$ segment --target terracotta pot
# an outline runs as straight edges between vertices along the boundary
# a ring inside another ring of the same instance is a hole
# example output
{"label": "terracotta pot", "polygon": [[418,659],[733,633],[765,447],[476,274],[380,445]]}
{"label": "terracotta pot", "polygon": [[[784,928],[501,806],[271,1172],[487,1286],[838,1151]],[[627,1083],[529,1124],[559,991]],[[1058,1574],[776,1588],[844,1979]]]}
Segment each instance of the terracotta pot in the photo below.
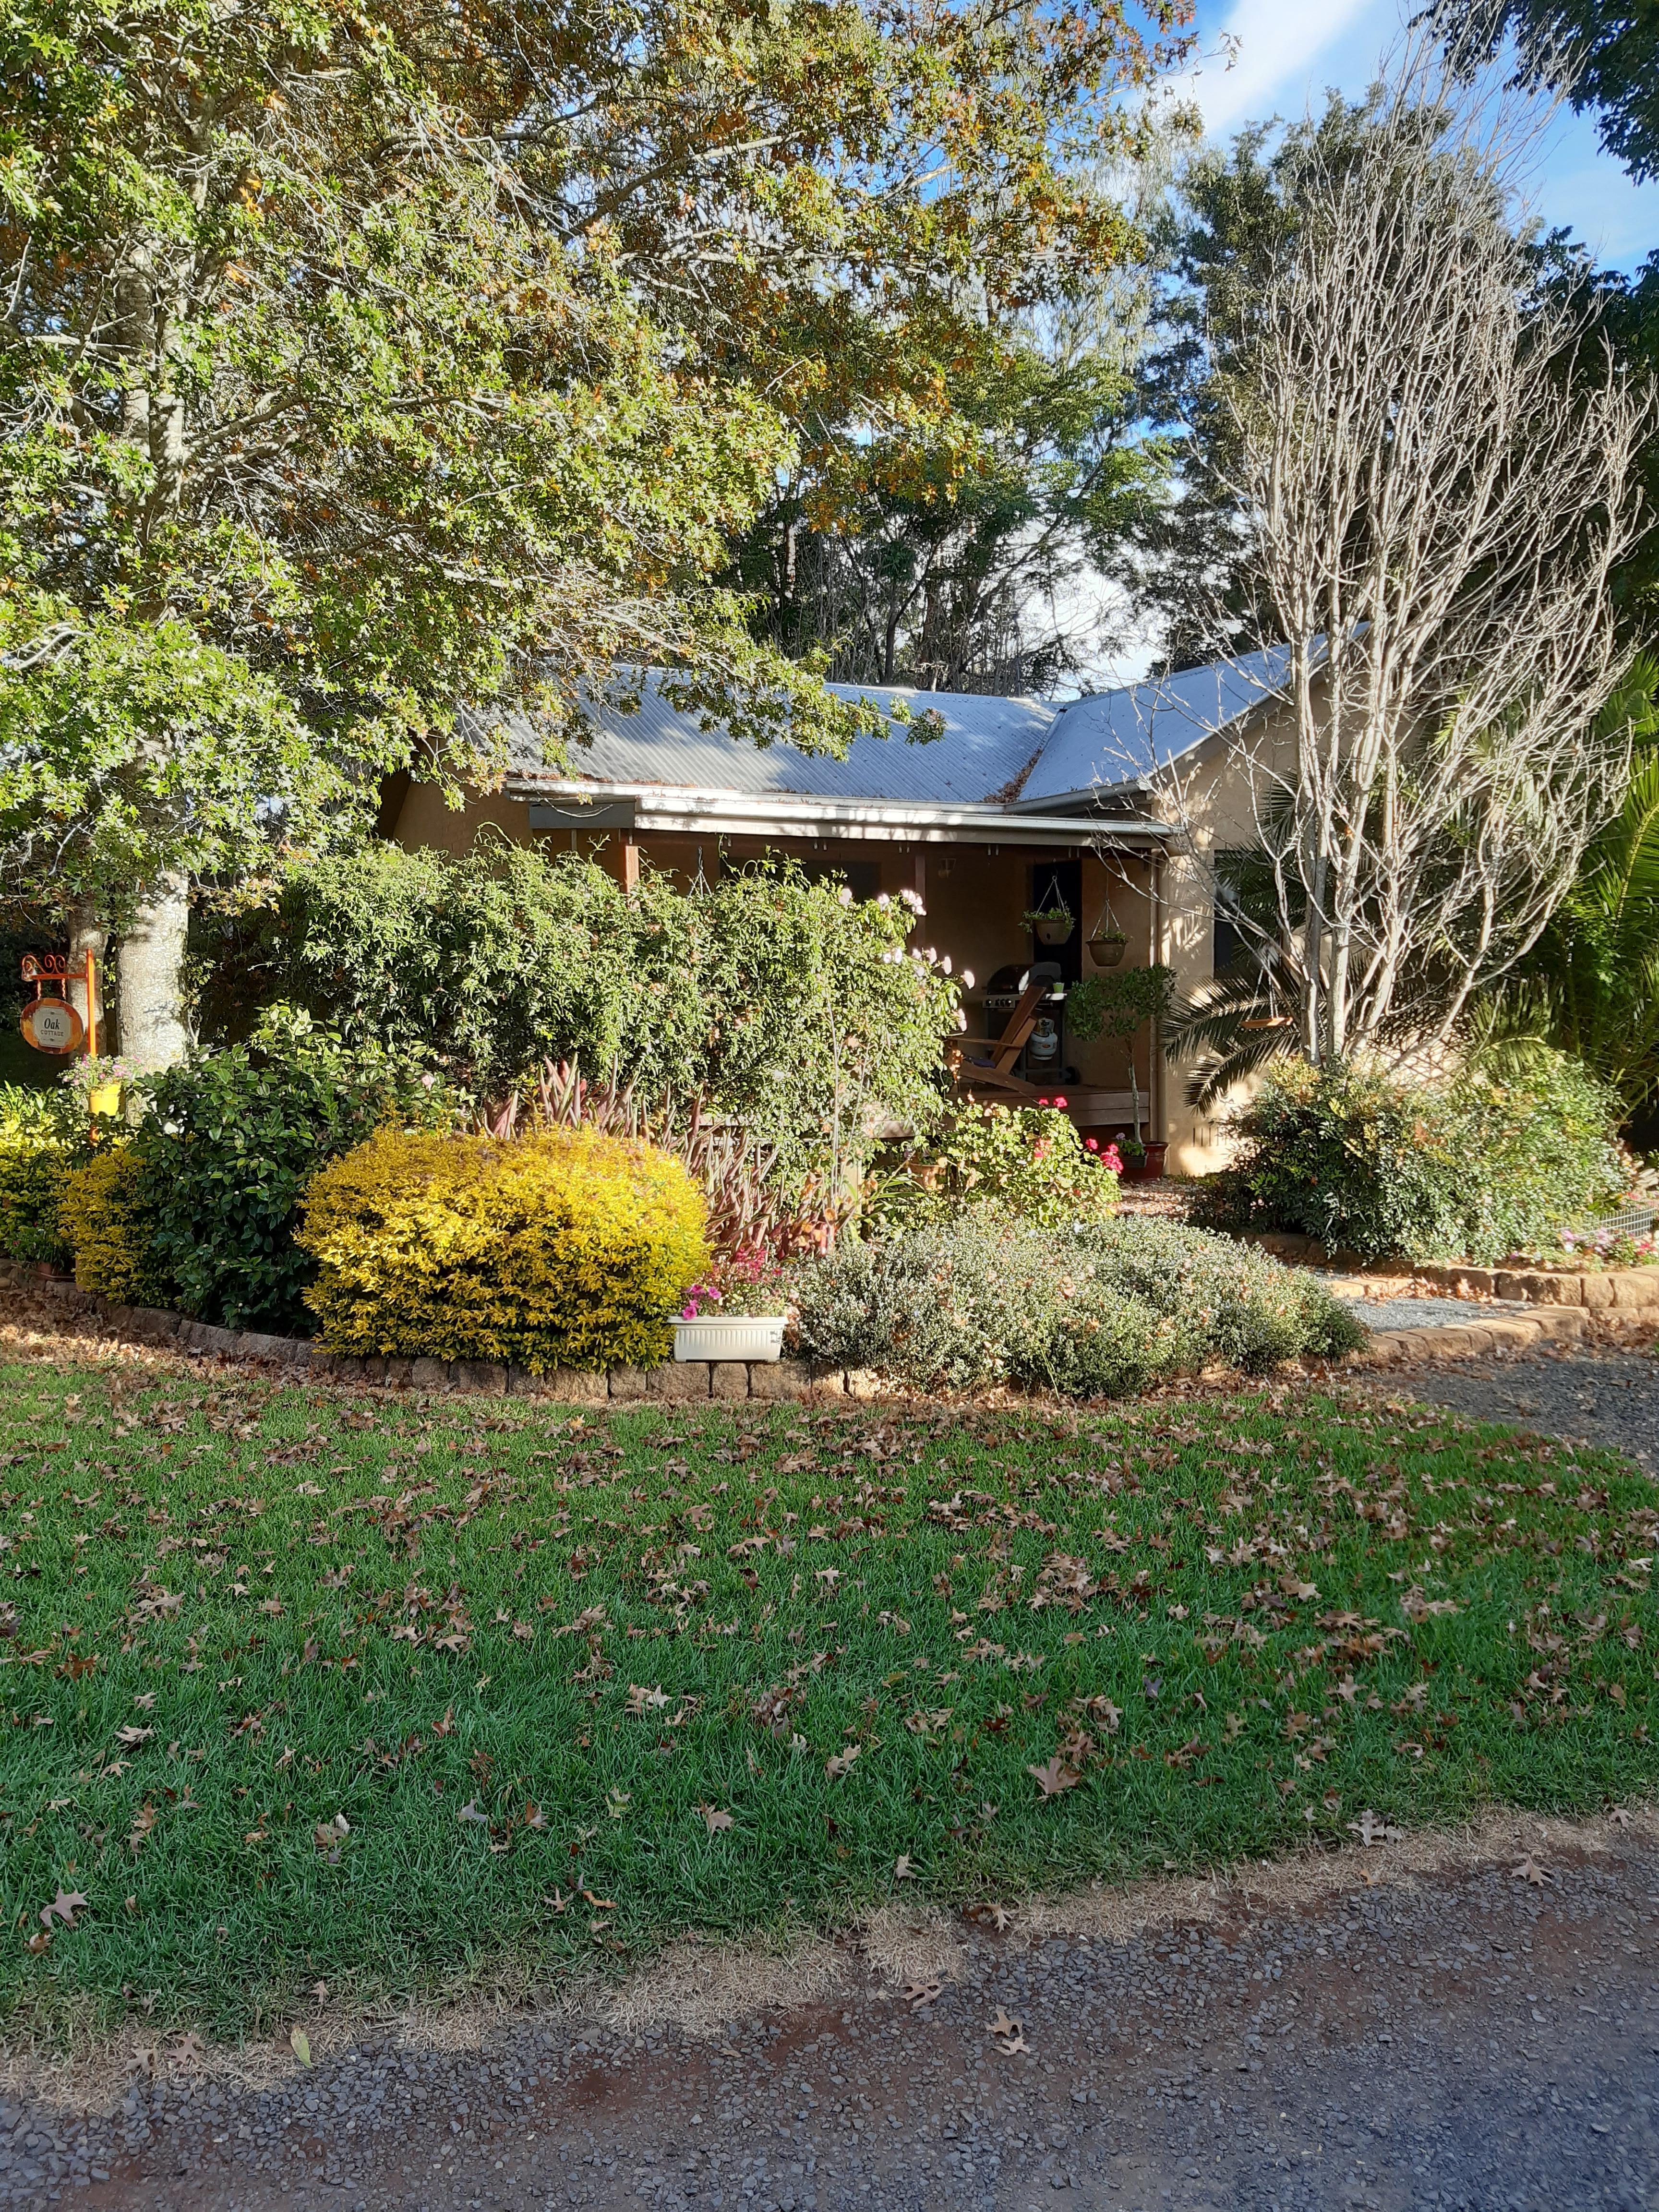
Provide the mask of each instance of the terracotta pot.
{"label": "terracotta pot", "polygon": [[1154,1180],[1162,1176],[1168,1147],[1167,1140],[1149,1140],[1145,1143],[1144,1156],[1138,1163],[1125,1165],[1124,1179],[1138,1182]]}

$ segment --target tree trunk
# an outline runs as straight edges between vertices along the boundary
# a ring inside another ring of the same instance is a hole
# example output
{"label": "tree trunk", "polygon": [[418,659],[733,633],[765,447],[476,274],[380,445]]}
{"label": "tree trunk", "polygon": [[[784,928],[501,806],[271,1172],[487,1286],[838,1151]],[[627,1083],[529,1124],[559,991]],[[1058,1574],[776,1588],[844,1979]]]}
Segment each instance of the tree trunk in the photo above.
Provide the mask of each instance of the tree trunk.
{"label": "tree trunk", "polygon": [[151,1073],[173,1065],[184,1057],[189,1041],[182,1016],[182,976],[189,907],[188,884],[185,878],[176,875],[161,878],[150,898],[137,909],[120,943],[118,957],[122,1055],[140,1073]]}

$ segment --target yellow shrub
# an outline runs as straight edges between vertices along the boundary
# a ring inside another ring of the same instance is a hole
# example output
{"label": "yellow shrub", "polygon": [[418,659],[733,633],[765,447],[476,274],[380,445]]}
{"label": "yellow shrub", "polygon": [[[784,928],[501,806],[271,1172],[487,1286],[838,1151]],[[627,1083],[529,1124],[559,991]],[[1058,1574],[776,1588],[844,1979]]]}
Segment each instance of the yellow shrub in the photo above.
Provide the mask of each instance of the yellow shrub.
{"label": "yellow shrub", "polygon": [[319,1261],[319,1278],[305,1294],[320,1324],[319,1342],[334,1352],[513,1362],[531,1369],[654,1364],[672,1349],[672,1317],[708,1263],[703,1196],[681,1164],[653,1146],[580,1130],[552,1130],[512,1141],[386,1130],[322,1170],[307,1187],[297,1242]]}
{"label": "yellow shrub", "polygon": [[153,1255],[153,1213],[141,1194],[139,1163],[128,1146],[121,1145],[102,1149],[67,1178],[58,1207],[58,1226],[74,1254],[76,1281],[82,1289],[103,1294],[117,1303],[148,1306],[168,1304],[174,1287],[166,1269]]}

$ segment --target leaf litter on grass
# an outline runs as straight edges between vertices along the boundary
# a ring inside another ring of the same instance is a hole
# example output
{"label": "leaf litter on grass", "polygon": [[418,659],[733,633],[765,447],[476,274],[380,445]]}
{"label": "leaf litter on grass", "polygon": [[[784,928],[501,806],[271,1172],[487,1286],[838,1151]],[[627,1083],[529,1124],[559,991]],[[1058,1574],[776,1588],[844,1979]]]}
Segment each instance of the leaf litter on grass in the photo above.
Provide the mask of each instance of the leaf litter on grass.
{"label": "leaf litter on grass", "polygon": [[[315,1979],[410,1993],[514,1948],[548,1973],[599,1948],[621,1959],[676,1929],[760,1926],[783,1912],[833,1922],[902,1879],[945,1899],[1218,1857],[1465,1811],[1485,1797],[1589,1804],[1650,1781],[1653,1631],[1647,1581],[1659,1534],[1650,1488],[1610,1457],[1459,1428],[1439,1414],[1267,1389],[1072,1417],[1024,1409],[745,1407],[569,1417],[545,1407],[338,1399],[245,1380],[183,1384],[87,1371],[69,1454],[33,1447],[51,1387],[28,1366],[9,1372],[0,1547],[21,1570],[0,1662],[16,1670],[0,1745],[0,1812],[15,1916],[50,1890],[118,1869],[128,1911],[82,1916],[46,1954],[18,1942],[8,1981],[12,2007],[159,1989],[161,2012],[233,2024]],[[565,1893],[590,1899],[586,1922],[562,1911]]]}

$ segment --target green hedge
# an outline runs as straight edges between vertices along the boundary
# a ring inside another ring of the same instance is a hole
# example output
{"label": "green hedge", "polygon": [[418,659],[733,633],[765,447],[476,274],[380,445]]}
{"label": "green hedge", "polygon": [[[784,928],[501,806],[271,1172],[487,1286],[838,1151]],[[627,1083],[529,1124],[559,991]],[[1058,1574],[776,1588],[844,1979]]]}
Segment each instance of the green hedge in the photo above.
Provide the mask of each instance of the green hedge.
{"label": "green hedge", "polygon": [[905,899],[853,904],[836,884],[813,883],[788,865],[730,872],[687,893],[647,866],[631,897],[602,867],[575,856],[503,846],[462,859],[384,844],[294,870],[277,907],[216,952],[222,979],[301,1003],[349,1043],[425,1054],[483,1093],[496,1094],[544,1059],[576,1059],[590,1078],[617,1073],[645,1096],[702,1097],[712,1109],[740,1114],[757,1133],[781,1148],[780,1171],[797,1185],[867,1152],[869,1129],[884,1120],[929,1121],[938,1110],[942,1037],[956,1026],[957,992],[936,964],[907,951],[915,918]]}
{"label": "green hedge", "polygon": [[1493,1053],[1437,1085],[1409,1084],[1376,1066],[1282,1063],[1268,1072],[1255,1100],[1231,1125],[1240,1150],[1232,1167],[1200,1185],[1199,1218],[1216,1227],[1294,1230],[1363,1256],[1491,1263],[1512,1253],[1555,1245],[1562,1225],[1584,1222],[1618,1195],[1624,1177],[1614,1139],[1616,1102],[1581,1064],[1547,1047],[1527,1044]]}

